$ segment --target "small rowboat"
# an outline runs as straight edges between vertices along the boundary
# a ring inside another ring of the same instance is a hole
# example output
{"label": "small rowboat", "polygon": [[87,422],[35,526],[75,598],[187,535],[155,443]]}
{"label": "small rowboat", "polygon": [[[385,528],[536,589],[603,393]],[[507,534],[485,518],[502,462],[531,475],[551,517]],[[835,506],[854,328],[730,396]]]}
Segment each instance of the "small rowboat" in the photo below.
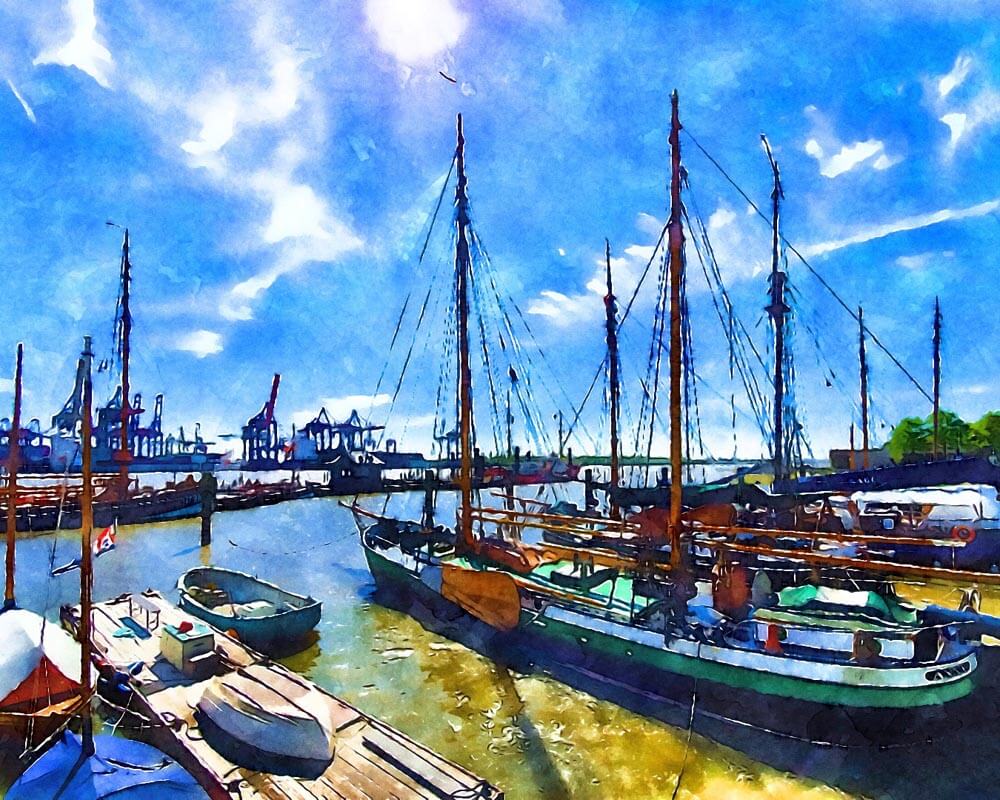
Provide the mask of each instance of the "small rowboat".
{"label": "small rowboat", "polygon": [[178,580],[181,608],[217,628],[235,635],[248,646],[267,654],[288,654],[295,651],[294,645],[301,643],[320,620],[322,603],[314,598],[290,592],[271,583],[239,571],[216,567],[198,567],[187,571]]}

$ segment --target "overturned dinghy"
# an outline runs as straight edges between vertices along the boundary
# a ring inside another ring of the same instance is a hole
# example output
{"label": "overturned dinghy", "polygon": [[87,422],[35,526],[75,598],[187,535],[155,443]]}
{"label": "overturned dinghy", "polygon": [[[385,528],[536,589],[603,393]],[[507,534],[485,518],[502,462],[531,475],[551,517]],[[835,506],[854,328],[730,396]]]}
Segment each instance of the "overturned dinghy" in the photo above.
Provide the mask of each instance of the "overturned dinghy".
{"label": "overturned dinghy", "polygon": [[258,664],[212,680],[195,706],[195,716],[205,738],[216,751],[235,764],[254,770],[312,779],[320,776],[333,760],[340,707],[316,688],[300,682],[290,675],[278,674]]}

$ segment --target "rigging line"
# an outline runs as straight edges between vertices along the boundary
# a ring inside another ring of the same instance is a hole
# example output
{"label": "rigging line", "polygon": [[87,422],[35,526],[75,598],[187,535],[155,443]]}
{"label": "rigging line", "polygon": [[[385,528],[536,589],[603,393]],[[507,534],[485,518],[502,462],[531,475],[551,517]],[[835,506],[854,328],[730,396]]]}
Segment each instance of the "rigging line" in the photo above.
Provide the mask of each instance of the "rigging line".
{"label": "rigging line", "polygon": [[368,415],[370,418],[374,409],[374,399],[378,394],[387,371],[389,364],[389,360],[401,328],[404,316],[411,298],[412,288],[407,294],[396,324],[386,357],[372,396],[372,402],[369,408]]}
{"label": "rigging line", "polygon": [[499,419],[499,412],[493,366],[489,354],[484,317],[484,304],[476,270],[470,270],[470,282],[472,290],[472,298],[474,302],[474,310],[479,331],[482,356],[487,376],[491,410],[492,408],[491,426],[496,452],[500,453],[500,441],[502,437]]}
{"label": "rigging line", "polygon": [[[693,237],[695,251],[710,289],[713,305],[719,318],[720,324],[729,340],[730,348],[730,373],[736,367],[750,402],[755,412],[763,418],[760,388],[755,373],[747,362],[745,341],[738,337],[732,327],[733,320],[742,329],[759,363],[766,369],[762,360],[740,319],[735,313],[721,278],[713,253],[709,252],[711,259],[707,260],[701,250],[698,237]],[[701,229],[701,235],[707,238],[703,222],[696,212],[696,219]],[[724,317],[716,293],[717,288],[727,313]],[[758,420],[758,426],[766,439],[765,426]],[[706,262],[713,265],[711,278]],[[710,242],[704,242],[710,252]]]}
{"label": "rigging line", "polygon": [[[542,450],[548,449],[548,438],[545,434],[541,421],[543,417],[531,390],[532,379],[535,363],[529,351],[523,347],[515,331],[514,326],[498,287],[495,275],[496,271],[482,241],[478,236],[474,236],[475,249],[482,261],[486,275],[496,301],[499,318],[493,322],[501,333],[505,330],[511,341],[512,355],[522,373],[528,400],[537,419],[530,423],[529,430]],[[539,381],[552,402],[558,407],[558,403],[555,398],[544,377],[544,371],[539,370]],[[521,320],[544,361],[545,355],[522,314]],[[517,307],[513,300],[507,295],[511,303]],[[565,396],[565,391],[556,381]],[[539,440],[539,434],[544,441]],[[546,361],[545,365],[551,369]]]}
{"label": "rigging line", "polygon": [[[856,311],[847,304],[836,291],[784,235],[779,233],[780,238],[785,245],[802,263],[850,316],[854,321],[859,322]],[[710,154],[706,151],[690,132],[684,130],[692,142],[720,172],[724,177],[750,205],[759,216],[770,226],[770,222],[767,217],[747,194]],[[913,375],[881,341],[876,334],[865,324],[864,328],[874,344],[881,349],[928,401],[932,401],[932,397]]]}
{"label": "rigging line", "polygon": [[[663,262],[664,266],[663,275],[661,301],[659,311],[660,325],[659,335],[656,340],[655,369],[653,376],[652,387],[651,409],[655,409],[658,395],[659,382],[662,360],[662,353],[664,348],[663,336],[667,326],[667,307],[669,287],[667,276],[667,266],[669,260],[665,254]],[[647,466],[651,460],[654,432],[651,417],[646,458]],[[685,281],[684,275],[685,269],[684,259],[682,250],[680,270],[682,286]]]}
{"label": "rigging line", "polygon": [[573,419],[567,431],[566,436],[567,440],[572,433],[582,412],[584,407],[588,401],[598,380],[604,374],[606,367],[608,358],[606,354],[597,370],[579,407],[575,409]]}
{"label": "rigging line", "polygon": [[386,415],[387,420],[391,416],[407,370],[417,339],[416,333],[419,329],[424,317],[434,284],[432,281],[429,286],[420,310],[414,332],[414,336],[411,342],[402,366],[400,375],[395,387],[390,405]]}
{"label": "rigging line", "polygon": [[311,545],[307,547],[299,549],[283,551],[263,551],[240,544],[230,538],[227,540],[232,547],[244,550],[258,555],[277,556],[294,555],[311,552],[314,550],[327,547],[344,541],[356,535],[355,529],[350,529],[339,536],[322,543]]}
{"label": "rigging line", "polygon": [[[707,251],[712,269],[712,274],[722,294],[728,313],[733,316],[733,320],[747,338],[747,343],[763,369],[767,368],[741,318],[736,314],[719,266],[703,219],[699,212],[693,196],[689,188],[689,195],[692,196],[699,236],[694,238],[696,250],[698,249],[698,242],[700,238]],[[684,210],[685,218],[690,226],[690,219],[685,206]]]}
{"label": "rigging line", "polygon": [[457,157],[457,150],[452,158],[446,178],[442,186],[431,220],[427,235],[418,260],[418,264],[422,263],[424,255],[426,251],[433,231],[437,216],[441,206],[445,192],[449,184],[451,175],[455,165]]}
{"label": "rigging line", "polygon": [[[665,224],[661,230],[659,237],[654,247],[653,251],[642,272],[639,280],[620,318],[618,325],[620,330],[623,324],[628,317],[642,285],[657,254],[663,242],[669,225]],[[571,433],[576,423],[599,378],[606,368],[607,356],[604,357],[596,370],[590,386],[580,406],[575,410],[573,423],[570,427]]]}

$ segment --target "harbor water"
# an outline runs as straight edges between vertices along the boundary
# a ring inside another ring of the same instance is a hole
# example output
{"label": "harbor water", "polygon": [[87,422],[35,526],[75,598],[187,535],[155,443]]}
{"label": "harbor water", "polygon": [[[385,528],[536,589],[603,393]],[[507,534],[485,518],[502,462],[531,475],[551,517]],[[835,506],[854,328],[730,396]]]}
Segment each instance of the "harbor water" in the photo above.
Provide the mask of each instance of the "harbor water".
{"label": "harbor water", "polygon": [[[378,605],[351,514],[332,499],[315,499],[214,516],[212,546],[200,548],[198,521],[121,528],[115,549],[95,561],[95,599],[152,587],[174,598],[177,576],[192,566],[212,564],[244,570],[323,601],[317,640],[306,651],[285,660],[287,665],[504,789],[510,800],[644,798],[728,798],[949,797],[957,764],[948,746],[923,749],[918,753],[856,756],[789,743],[769,735],[713,728],[712,735],[737,746],[718,743],[687,727],[655,721],[541,675],[514,673],[455,643],[427,631],[406,615]],[[17,553],[17,595],[19,604],[56,620],[61,603],[77,603],[78,572],[49,578],[49,568],[69,562],[78,554],[78,539],[73,531],[19,539]],[[393,505],[418,515],[422,496],[394,497]],[[368,498],[368,506],[381,508],[381,498]],[[932,593],[927,599],[948,599]]]}

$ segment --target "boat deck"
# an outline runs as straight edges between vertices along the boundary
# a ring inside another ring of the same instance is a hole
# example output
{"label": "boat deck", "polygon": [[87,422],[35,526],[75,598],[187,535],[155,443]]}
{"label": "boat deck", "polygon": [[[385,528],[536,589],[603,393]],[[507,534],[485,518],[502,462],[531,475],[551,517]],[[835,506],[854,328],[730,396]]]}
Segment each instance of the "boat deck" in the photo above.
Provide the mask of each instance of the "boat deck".
{"label": "boat deck", "polygon": [[[147,738],[191,772],[214,798],[255,798],[279,800],[357,799],[364,800],[466,797],[499,800],[504,794],[467,770],[447,760],[398,731],[325,691],[334,709],[338,735],[335,757],[321,777],[311,780],[254,771],[233,764],[213,750],[201,736],[192,710],[208,681],[188,678],[165,661],[160,652],[160,627],[167,624],[175,626],[186,620],[198,623],[157,592],[149,591],[95,604],[93,631],[94,646],[107,661],[120,670],[131,668],[137,690],[130,706],[152,722]],[[220,662],[219,675],[257,663],[277,674],[293,676],[298,683],[309,682],[217,630],[212,629]]]}

